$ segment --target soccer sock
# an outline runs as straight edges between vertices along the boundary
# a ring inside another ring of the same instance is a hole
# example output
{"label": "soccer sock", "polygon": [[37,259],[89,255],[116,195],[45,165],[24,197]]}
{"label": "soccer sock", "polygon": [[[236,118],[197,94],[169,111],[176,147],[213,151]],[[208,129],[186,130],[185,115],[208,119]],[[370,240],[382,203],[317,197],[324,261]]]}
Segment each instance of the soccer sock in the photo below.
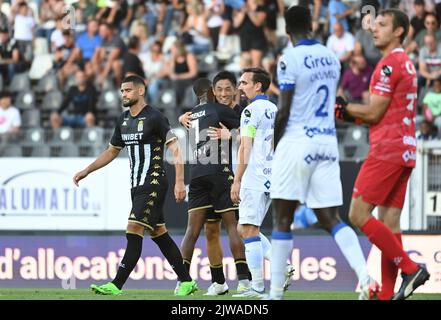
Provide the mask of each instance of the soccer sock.
{"label": "soccer sock", "polygon": [[236,259],[235,262],[237,273],[238,280],[249,280],[249,271],[247,263],[245,259]]}
{"label": "soccer sock", "polygon": [[411,260],[408,256],[403,250],[402,247],[390,229],[381,222],[376,219],[372,217],[360,228],[368,237],[370,241],[378,247],[387,259],[391,261],[406,274],[411,274],[418,271],[418,267],[416,263]]}
{"label": "soccer sock", "polygon": [[190,272],[191,260],[185,259],[183,259],[183,264],[186,269],[188,273]]}
{"label": "soccer sock", "polygon": [[340,250],[351,267],[357,275],[360,285],[364,286],[369,284],[370,278],[367,270],[365,258],[359,243],[358,238],[356,234],[353,229],[344,223],[341,222],[335,225],[331,231],[331,233]]}
{"label": "soccer sock", "polygon": [[263,255],[266,260],[270,260],[271,254],[271,243],[266,236],[262,233],[259,234],[262,246],[263,251]]}
{"label": "soccer sock", "polygon": [[116,277],[112,282],[118,289],[121,289],[127,280],[130,274],[135,267],[141,255],[143,238],[141,235],[130,233],[126,233],[127,245],[125,253],[121,262],[120,262]]}
{"label": "soccer sock", "polygon": [[285,280],[286,266],[286,262],[290,256],[292,251],[293,245],[292,240],[292,236],[291,232],[272,231],[272,243],[271,266],[271,279],[270,296],[271,298],[280,299],[283,297],[283,292]]}
{"label": "soccer sock", "polygon": [[263,253],[261,240],[259,236],[254,236],[256,237],[252,237],[244,239],[245,247],[245,254],[249,269],[251,273],[252,279],[252,288],[260,292],[264,290],[263,271]]}
{"label": "soccer sock", "polygon": [[169,263],[177,275],[179,281],[184,282],[188,281],[192,281],[191,276],[190,278],[189,272],[183,263],[183,259],[180,250],[176,244],[170,236],[168,232],[167,232],[159,236],[151,238],[157,245],[160,249],[162,253]]}
{"label": "soccer sock", "polygon": [[223,270],[223,265],[221,264],[217,265],[210,265],[210,269],[212,278],[212,283],[217,282],[218,284],[222,284],[225,283],[225,278]]}
{"label": "soccer sock", "polygon": [[[379,300],[389,300],[393,297],[395,284],[398,273],[398,269],[396,265],[392,261],[387,259],[385,255],[382,252],[381,257],[381,270],[382,288],[379,294]],[[394,235],[400,244],[402,249],[402,242],[401,233],[395,233]]]}

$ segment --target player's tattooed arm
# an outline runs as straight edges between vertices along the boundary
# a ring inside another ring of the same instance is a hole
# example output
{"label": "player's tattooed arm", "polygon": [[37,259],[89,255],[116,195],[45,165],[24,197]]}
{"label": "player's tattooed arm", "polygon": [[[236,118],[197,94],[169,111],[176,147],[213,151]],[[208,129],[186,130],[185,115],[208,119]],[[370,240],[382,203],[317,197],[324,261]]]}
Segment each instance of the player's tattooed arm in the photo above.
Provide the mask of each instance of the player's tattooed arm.
{"label": "player's tattooed arm", "polygon": [[277,145],[283,134],[287,124],[289,116],[291,104],[294,93],[294,89],[290,90],[281,90],[279,97],[279,110],[276,115],[274,133],[274,150]]}

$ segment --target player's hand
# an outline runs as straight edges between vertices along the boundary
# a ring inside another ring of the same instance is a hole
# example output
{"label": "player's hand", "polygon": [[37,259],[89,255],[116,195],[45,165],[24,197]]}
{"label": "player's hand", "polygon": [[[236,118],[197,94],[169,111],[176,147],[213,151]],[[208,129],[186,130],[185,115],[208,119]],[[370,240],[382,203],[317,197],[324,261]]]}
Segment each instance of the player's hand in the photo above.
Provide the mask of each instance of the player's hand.
{"label": "player's hand", "polygon": [[74,184],[78,187],[79,185],[79,181],[87,177],[89,173],[88,172],[87,170],[82,170],[74,175],[73,180]]}
{"label": "player's hand", "polygon": [[225,126],[221,123],[219,123],[219,124],[221,128],[211,127],[207,130],[207,133],[210,138],[213,139],[230,140],[231,138],[231,134],[227,127]]}
{"label": "player's hand", "polygon": [[177,182],[175,183],[174,192],[175,198],[177,203],[183,202],[185,200],[186,196],[186,191],[185,184],[182,182]]}
{"label": "player's hand", "polygon": [[348,102],[341,96],[337,96],[336,98],[334,112],[336,120],[337,119],[349,122],[354,122],[355,119],[350,115],[349,114],[347,110],[347,106]]}
{"label": "player's hand", "polygon": [[238,205],[240,202],[241,201],[240,196],[240,187],[241,183],[237,181],[234,181],[231,187],[230,197],[234,205]]}
{"label": "player's hand", "polygon": [[189,112],[187,112],[185,113],[178,118],[180,119],[178,119],[181,124],[188,129],[191,127],[191,120],[190,115],[193,113]]}

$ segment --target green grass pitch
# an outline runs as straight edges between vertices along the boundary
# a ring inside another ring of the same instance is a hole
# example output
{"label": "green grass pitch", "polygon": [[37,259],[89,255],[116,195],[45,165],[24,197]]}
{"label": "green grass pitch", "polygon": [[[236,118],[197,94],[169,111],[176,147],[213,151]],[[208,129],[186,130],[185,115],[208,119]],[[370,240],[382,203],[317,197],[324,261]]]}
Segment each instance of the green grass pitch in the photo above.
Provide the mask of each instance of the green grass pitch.
{"label": "green grass pitch", "polygon": [[[71,289],[67,290],[59,289],[50,289],[40,288],[32,289],[0,288],[0,300],[32,300],[36,299],[41,300],[242,300],[246,301],[246,299],[234,298],[230,295],[236,292],[232,291],[228,295],[213,297],[208,297],[203,295],[207,290],[200,290],[193,295],[186,297],[175,297],[172,290],[124,290],[123,294],[119,296],[104,296],[95,294],[87,289]],[[343,292],[326,292],[322,291],[318,292],[308,291],[286,291],[285,300],[356,300],[359,293]],[[441,293],[436,294],[415,294],[408,299],[415,300],[441,300]]]}

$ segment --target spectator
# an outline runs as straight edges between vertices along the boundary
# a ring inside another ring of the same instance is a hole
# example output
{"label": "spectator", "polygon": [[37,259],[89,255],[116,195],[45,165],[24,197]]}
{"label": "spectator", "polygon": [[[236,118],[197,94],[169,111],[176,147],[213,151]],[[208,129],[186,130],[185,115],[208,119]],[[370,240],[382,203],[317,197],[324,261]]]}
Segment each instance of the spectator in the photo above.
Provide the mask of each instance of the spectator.
{"label": "spectator", "polygon": [[143,64],[144,72],[148,82],[148,101],[157,101],[161,88],[165,83],[165,79],[169,73],[166,66],[166,60],[162,52],[162,43],[159,41],[155,41],[151,47],[150,51],[146,53],[141,53],[139,56]]}
{"label": "spectator", "polygon": [[[95,111],[97,96],[94,86],[88,84],[86,76],[84,71],[78,70],[75,75],[76,84],[70,88],[62,103],[58,112],[53,112],[50,117],[50,120],[52,128],[59,128],[62,126],[69,126],[74,128],[81,127],[93,127],[95,124],[95,117],[96,111]],[[73,110],[67,110],[71,102],[73,106]],[[67,114],[62,114],[66,110]]]}
{"label": "spectator", "polygon": [[441,39],[441,31],[439,28],[439,23],[435,14],[429,12],[426,16],[424,21],[425,29],[420,31],[416,36],[414,41],[413,41],[406,47],[406,51],[409,52],[416,52],[421,48],[424,46],[424,39],[427,34],[431,34],[435,35],[436,38],[439,42]]}
{"label": "spectator", "polygon": [[9,38],[9,34],[7,29],[2,29],[0,32],[0,73],[3,78],[3,82],[7,84],[10,82],[19,65],[20,59],[20,54],[15,40]]}
{"label": "spectator", "polygon": [[367,64],[366,59],[362,56],[353,56],[350,61],[348,69],[344,71],[343,78],[340,87],[339,87],[337,95],[341,96],[345,96],[349,101],[354,102],[367,103],[369,94],[369,83],[371,76],[373,72],[373,68]]}
{"label": "spectator", "polygon": [[55,52],[59,47],[63,46],[64,42],[63,31],[64,31],[62,19],[57,17],[56,22],[56,28],[51,33],[50,40],[50,44],[51,52]]}
{"label": "spectator", "polygon": [[129,39],[128,48],[128,52],[124,55],[123,62],[124,60],[122,76],[126,77],[130,75],[137,75],[145,79],[145,76],[142,63],[138,56],[139,52],[140,43],[138,37],[133,36]]}
{"label": "spectator", "polygon": [[11,105],[11,93],[6,91],[0,92],[0,135],[11,135],[17,134],[20,128],[21,124],[21,119],[19,110],[15,107]]}
{"label": "spectator", "polygon": [[212,46],[214,50],[217,50],[217,47],[219,39],[219,35],[223,22],[222,14],[224,13],[225,8],[223,0],[204,0],[205,11],[205,15],[207,18],[207,26],[208,28]]}
{"label": "spectator", "polygon": [[437,127],[440,132],[441,128],[441,116],[440,118],[441,112],[441,79],[439,76],[434,82],[432,87],[432,91],[427,93],[424,97],[423,102],[423,111],[424,119],[432,123]]}
{"label": "spectator", "polygon": [[[378,48],[375,47],[373,40],[372,33],[363,28],[363,26],[356,32],[355,36],[356,40],[354,48],[354,55],[363,55],[366,59],[367,63],[372,67],[375,67],[377,63],[381,58],[381,53]],[[362,3],[361,8],[366,5],[374,7],[375,12],[378,12],[380,8],[380,3],[376,0],[363,0]],[[361,12],[361,21],[370,17],[366,17],[366,13]],[[369,16],[372,13],[368,13]]]}
{"label": "spectator", "polygon": [[66,77],[72,74],[76,71],[78,67],[75,60],[76,58],[74,54],[75,50],[75,42],[73,34],[69,29],[63,30],[64,44],[60,47],[56,49],[54,56],[54,68],[58,70],[58,76],[60,83],[61,88],[63,88]]}
{"label": "spectator", "polygon": [[195,54],[199,54],[208,53],[211,48],[211,44],[210,35],[208,27],[206,20],[206,12],[204,12],[203,4],[197,0],[190,0],[187,5],[186,8],[188,15],[185,25],[182,31],[182,35],[184,42],[187,46],[187,49],[191,52]]}
{"label": "spectator", "polygon": [[74,6],[75,10],[75,15],[77,24],[82,25],[86,25],[87,21],[94,18],[96,15],[98,9],[96,3],[96,1],[88,0],[79,0],[79,1],[72,4]]}
{"label": "spectator", "polygon": [[87,30],[84,32],[78,35],[75,42],[78,52],[81,56],[81,60],[85,63],[87,63],[91,61],[97,49],[101,46],[102,42],[102,38],[98,33],[99,26],[97,20],[92,19],[87,22]]}
{"label": "spectator", "polygon": [[113,27],[107,23],[102,23],[99,27],[99,31],[100,35],[103,40],[100,47],[95,52],[93,59],[94,74],[97,78],[97,83],[102,84],[107,77],[113,72],[113,77],[116,85],[121,82],[122,64],[121,60],[127,50],[125,44],[119,36],[115,34]]}
{"label": "spectator", "polygon": [[416,134],[418,140],[428,141],[430,140],[434,140],[438,139],[438,130],[436,126],[435,126],[430,122],[426,120],[425,120],[420,123],[419,129]]}
{"label": "spectator", "polygon": [[418,80],[420,88],[426,85],[430,85],[432,80],[434,80],[441,75],[441,44],[437,40],[433,34],[426,34],[424,38],[425,46],[421,48],[419,56],[419,76]]}
{"label": "spectator", "polygon": [[343,67],[342,69],[347,66],[348,62],[352,55],[354,50],[355,40],[354,36],[349,32],[344,30],[343,25],[339,23],[335,23],[333,27],[333,34],[328,38],[326,46],[333,52],[334,52],[337,57],[340,61]]}
{"label": "spectator", "polygon": [[60,18],[63,12],[64,2],[59,0],[44,0],[40,2],[39,15],[39,25],[36,32],[37,37],[42,37],[47,38],[49,44],[50,44],[51,34],[55,30],[56,26],[56,20]]}
{"label": "spectator", "polygon": [[32,61],[33,57],[32,40],[33,42],[34,34],[35,21],[32,14],[32,10],[28,6],[26,2],[19,2],[17,1],[14,5],[11,10],[13,14],[14,24],[14,38],[17,42],[18,48],[22,57],[23,57],[26,63],[30,65]]}
{"label": "spectator", "polygon": [[147,25],[142,23],[138,21],[137,21],[133,24],[135,24],[132,29],[131,36],[137,36],[140,42],[140,53],[145,53],[149,51],[150,47],[154,40],[154,37],[150,37],[149,35],[149,31]]}
{"label": "spectator", "polygon": [[[0,10],[0,30],[7,30],[9,33],[10,28],[8,16]],[[0,0],[0,9],[3,2],[3,1]]]}
{"label": "spectator", "polygon": [[407,42],[411,41],[412,40],[417,36],[419,32],[425,28],[424,24],[424,20],[427,13],[428,13],[425,9],[425,4],[424,0],[415,0],[414,3],[415,14],[410,21],[410,25],[409,32],[407,38]]}
{"label": "spectator", "polygon": [[333,32],[335,23],[340,23],[343,27],[344,31],[349,31],[349,24],[346,18],[355,12],[355,6],[354,8],[350,8],[344,3],[340,0],[330,0],[329,3],[328,7],[329,11],[329,33]]}
{"label": "spectator", "polygon": [[240,39],[241,51],[241,68],[243,69],[249,67],[260,67],[263,56],[267,47],[267,43],[264,31],[264,24],[267,14],[262,0],[247,0],[240,10],[234,10],[233,21],[234,27],[238,29]]}
{"label": "spectator", "polygon": [[182,41],[178,40],[172,45],[170,67],[170,79],[173,80],[173,83],[176,95],[176,101],[178,106],[180,107],[184,97],[186,89],[192,84],[194,80],[198,73],[198,67],[196,58],[194,54],[186,50],[185,44]]}

